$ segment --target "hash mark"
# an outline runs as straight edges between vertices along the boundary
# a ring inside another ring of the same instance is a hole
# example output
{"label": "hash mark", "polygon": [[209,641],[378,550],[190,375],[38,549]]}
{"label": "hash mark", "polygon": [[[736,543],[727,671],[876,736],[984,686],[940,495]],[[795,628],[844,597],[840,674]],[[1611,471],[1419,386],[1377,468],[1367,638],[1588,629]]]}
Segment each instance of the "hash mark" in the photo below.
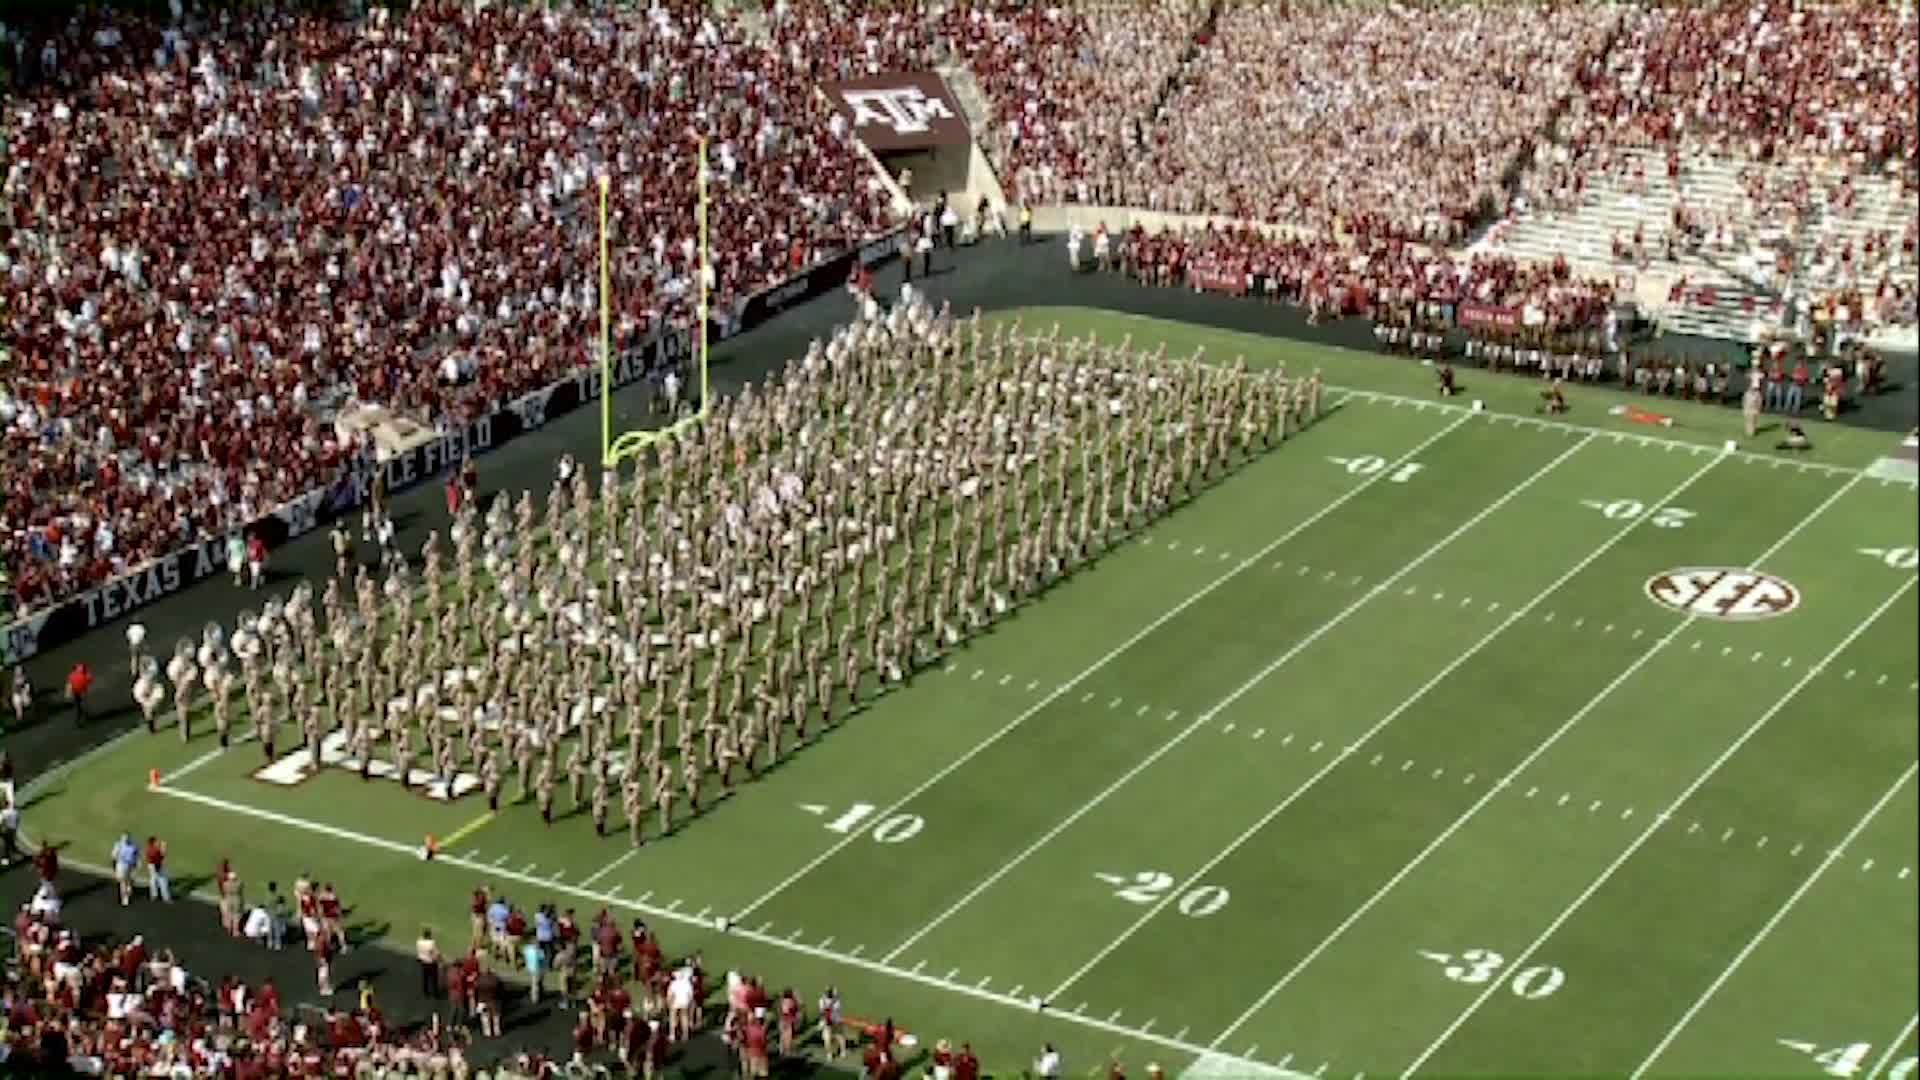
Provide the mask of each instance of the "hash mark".
{"label": "hash mark", "polygon": [[676,898],[667,905],[667,911],[677,911],[683,902],[681,899]]}
{"label": "hash mark", "polygon": [[1796,844],[1790,852],[1790,856],[1797,856],[1802,852],[1804,845],[1797,842]]}
{"label": "hash mark", "polygon": [[1563,793],[1556,805],[1565,807],[1571,799],[1570,793],[1564,793]]}
{"label": "hash mark", "polygon": [[1602,804],[1602,800],[1594,800],[1589,807],[1589,812],[1592,813],[1596,812]]}
{"label": "hash mark", "polygon": [[1173,1038],[1175,1042],[1180,1042],[1184,1040],[1190,1029],[1187,1027],[1183,1027],[1175,1034]]}
{"label": "hash mark", "polygon": [[927,962],[923,959],[915,963],[911,971],[914,974],[918,974],[924,967]]}
{"label": "hash mark", "polygon": [[650,899],[653,894],[653,890],[648,890],[640,897],[638,902],[644,904]]}
{"label": "hash mark", "polygon": [[1107,1021],[1109,1024],[1116,1023],[1118,1019],[1122,1014],[1122,1010],[1117,1010],[1110,1015]]}
{"label": "hash mark", "polygon": [[991,977],[990,976],[984,977],[976,984],[975,989],[978,990],[984,990],[991,981]]}
{"label": "hash mark", "polygon": [[1437,602],[1444,598],[1444,593],[1436,591],[1433,595],[1433,600]]}
{"label": "hash mark", "polygon": [[1024,988],[1024,984],[1018,984],[1009,992],[1009,996],[1018,997]]}
{"label": "hash mark", "polygon": [[1628,807],[1622,812],[1620,820],[1624,821],[1629,819],[1634,812],[1633,807]]}
{"label": "hash mark", "polygon": [[944,981],[951,983],[956,978],[959,973],[959,969],[956,968],[949,971],[944,978]]}
{"label": "hash mark", "polygon": [[1691,823],[1687,831],[1688,836],[1698,832],[1700,828],[1700,823],[1696,821]]}
{"label": "hash mark", "polygon": [[1281,569],[1285,565],[1283,560],[1276,560],[1270,569],[1277,570]]}
{"label": "hash mark", "polygon": [[1263,738],[1267,729],[1259,728],[1250,736],[1254,739],[1258,739]]}
{"label": "hash mark", "polygon": [[1409,759],[1404,762],[1401,770],[1403,773],[1409,771],[1413,764],[1413,760]]}
{"label": "hash mark", "polygon": [[1582,627],[1584,623],[1584,617],[1577,617],[1573,624],[1574,628],[1578,629]]}
{"label": "hash mark", "polygon": [[1464,608],[1470,605],[1473,599],[1470,596],[1462,599],[1460,606]]}
{"label": "hash mark", "polygon": [[1324,742],[1320,740],[1316,740],[1309,749],[1310,753],[1318,753],[1324,744]]}
{"label": "hash mark", "polygon": [[1487,609],[1489,613],[1497,611],[1500,605],[1497,601],[1495,602],[1490,602]]}
{"label": "hash mark", "polygon": [[859,957],[864,950],[864,944],[858,944],[851,949],[849,953],[849,957]]}
{"label": "hash mark", "polygon": [[1294,740],[1294,733],[1288,733],[1283,739],[1281,743],[1283,747],[1288,745]]}
{"label": "hash mark", "polygon": [[1548,622],[1553,622],[1555,618],[1555,613],[1550,611],[1544,617],[1543,621]]}
{"label": "hash mark", "polygon": [[1855,677],[1856,672],[1855,669],[1848,669],[1843,678],[1850,680]]}
{"label": "hash mark", "polygon": [[1297,576],[1306,576],[1311,570],[1310,566],[1302,565],[1297,568]]}
{"label": "hash mark", "polygon": [[1136,711],[1136,716],[1144,716],[1149,711],[1150,706],[1142,704]]}
{"label": "hash mark", "polygon": [[772,928],[773,923],[770,921],[762,924],[756,931],[757,934],[765,935]]}
{"label": "hash mark", "polygon": [[1761,850],[1765,848],[1769,840],[1768,836],[1763,835],[1756,844],[1756,850]]}
{"label": "hash mark", "polygon": [[1525,794],[1525,798],[1531,799],[1537,794],[1538,790],[1537,786],[1529,788]]}
{"label": "hash mark", "polygon": [[711,912],[710,906],[703,906],[695,916],[696,919],[705,919]]}
{"label": "hash mark", "polygon": [[1897,880],[1904,880],[1910,875],[1910,868],[1906,867],[1902,867],[1897,876]]}
{"label": "hash mark", "polygon": [[1348,584],[1356,586],[1362,582],[1362,575],[1354,575]]}
{"label": "hash mark", "polygon": [[1384,755],[1379,753],[1376,753],[1369,763],[1372,766],[1378,766],[1383,759]]}
{"label": "hash mark", "polygon": [[1884,673],[1878,677],[1875,686],[1884,685],[1887,681],[1888,678]]}
{"label": "hash mark", "polygon": [[1436,768],[1432,774],[1432,779],[1438,780],[1444,773],[1444,767],[1440,768]]}
{"label": "hash mark", "polygon": [[1750,657],[1750,662],[1757,662],[1762,659],[1764,653],[1757,651]]}
{"label": "hash mark", "polygon": [[1636,628],[1631,635],[1631,640],[1636,640],[1640,638],[1644,632],[1642,628]]}
{"label": "hash mark", "polygon": [[1012,678],[1011,674],[1004,674],[999,681],[998,685],[1003,687],[1007,685],[1011,682]]}
{"label": "hash mark", "polygon": [[1730,656],[1732,651],[1731,646],[1723,646],[1721,653],[1722,657]]}
{"label": "hash mark", "polygon": [[1700,640],[1695,640],[1690,647],[1690,651],[1697,651],[1701,649],[1704,643]]}
{"label": "hash mark", "polygon": [[986,673],[984,669],[976,668],[971,677],[972,680],[977,680],[983,677]]}
{"label": "hash mark", "polygon": [[1735,830],[1730,826],[1723,834],[1721,838],[1721,843],[1727,843],[1734,834]]}
{"label": "hash mark", "polygon": [[1603,628],[1603,633],[1611,633],[1615,628],[1614,624],[1606,624]]}
{"label": "hash mark", "polygon": [[1085,693],[1081,700],[1081,704],[1085,704],[1091,702],[1095,696],[1091,691]]}
{"label": "hash mark", "polygon": [[958,663],[950,663],[943,668],[943,673],[948,674],[955,673],[958,669]]}
{"label": "hash mark", "polygon": [[1409,596],[1417,596],[1419,589],[1415,586],[1410,586],[1406,588],[1404,595]]}
{"label": "hash mark", "polygon": [[1232,722],[1229,722],[1224,725],[1222,729],[1224,733],[1230,733],[1235,729],[1236,724]]}
{"label": "hash mark", "polygon": [[1218,561],[1224,561],[1230,557],[1228,552],[1223,551],[1218,554]]}
{"label": "hash mark", "polygon": [[1781,665],[1782,668],[1786,668],[1792,666],[1792,657],[1789,656],[1783,659]]}
{"label": "hash mark", "polygon": [[1324,576],[1323,580],[1328,581],[1332,581],[1338,576],[1338,572],[1334,570],[1328,570]]}
{"label": "hash mark", "polygon": [[1174,721],[1180,714],[1179,710],[1171,710],[1164,719],[1167,721]]}
{"label": "hash mark", "polygon": [[1038,688],[1039,684],[1037,680],[1029,682],[1025,688],[1027,692],[1032,692]]}
{"label": "hash mark", "polygon": [[1110,710],[1115,709],[1122,703],[1122,699],[1116,698],[1109,703],[1108,708]]}
{"label": "hash mark", "polygon": [[1869,858],[1863,863],[1862,872],[1870,871],[1875,863],[1875,859]]}

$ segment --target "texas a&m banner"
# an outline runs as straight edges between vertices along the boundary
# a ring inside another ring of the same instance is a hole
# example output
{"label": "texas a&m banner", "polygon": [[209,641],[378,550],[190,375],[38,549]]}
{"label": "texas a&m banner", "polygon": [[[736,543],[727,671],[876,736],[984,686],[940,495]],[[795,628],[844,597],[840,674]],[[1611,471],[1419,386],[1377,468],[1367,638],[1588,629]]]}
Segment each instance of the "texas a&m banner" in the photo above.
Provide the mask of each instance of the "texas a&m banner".
{"label": "texas a&m banner", "polygon": [[824,85],[824,93],[850,124],[853,134],[876,152],[917,150],[935,146],[968,143],[972,137],[956,98],[938,75],[924,72],[898,72]]}

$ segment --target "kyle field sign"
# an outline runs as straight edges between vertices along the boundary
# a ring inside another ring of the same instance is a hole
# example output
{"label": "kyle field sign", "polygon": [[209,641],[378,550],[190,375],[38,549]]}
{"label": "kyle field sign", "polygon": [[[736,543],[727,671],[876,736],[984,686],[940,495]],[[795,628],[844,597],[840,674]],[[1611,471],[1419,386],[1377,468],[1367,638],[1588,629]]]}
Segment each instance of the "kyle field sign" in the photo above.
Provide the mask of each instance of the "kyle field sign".
{"label": "kyle field sign", "polygon": [[969,143],[971,135],[955,97],[938,75],[921,72],[887,73],[851,81],[827,84],[823,91],[847,119],[854,135],[876,152],[914,150],[936,146]]}

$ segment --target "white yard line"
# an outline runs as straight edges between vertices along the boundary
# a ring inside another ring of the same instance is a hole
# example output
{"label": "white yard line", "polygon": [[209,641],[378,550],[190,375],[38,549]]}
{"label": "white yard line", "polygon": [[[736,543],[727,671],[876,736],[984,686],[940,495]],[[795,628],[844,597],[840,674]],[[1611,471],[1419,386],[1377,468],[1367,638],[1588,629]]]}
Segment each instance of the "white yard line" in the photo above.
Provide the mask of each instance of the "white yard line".
{"label": "white yard line", "polygon": [[1909,764],[1907,768],[1858,820],[1844,837],[1813,870],[1717,976],[1666,1033],[1632,1074],[1633,1080],[1643,1076],[1696,1016],[1715,996],[1803,897],[1857,839],[1870,823],[1914,776],[1920,765]]}
{"label": "white yard line", "polygon": [[[881,962],[736,927],[728,935],[789,953],[802,955],[1032,1014],[1033,1002],[1015,996],[899,968]],[[444,854],[432,861],[470,873],[478,873],[490,880],[510,880],[554,894],[642,914],[653,919],[713,931],[713,923],[682,912],[575,885],[560,884]],[[380,850],[412,860],[419,859],[417,846],[321,823],[183,789],[162,786],[156,790],[159,794],[239,815]],[[1085,1016],[1047,1013],[1056,1021],[1139,1041],[1198,1057],[1210,1053],[1206,1048],[1190,1042]],[[1225,1058],[1230,1063],[1238,1061],[1245,1074],[1271,1074],[1271,1069],[1257,1062]]]}
{"label": "white yard line", "polygon": [[1866,1080],[1878,1080],[1891,1061],[1893,1061],[1905,1047],[1906,1042],[1920,1025],[1920,1014],[1916,1014],[1913,1018],[1906,1022],[1899,1034],[1888,1044],[1886,1049],[1867,1075]]}
{"label": "white yard line", "polygon": [[[1351,913],[1221,1033],[1212,1045],[1218,1046],[1256,1014],[1445,843],[1566,734],[1643,668],[1651,659],[1693,625],[1698,616],[1691,613],[1677,623],[1498,780],[1407,863]],[[1748,564],[1749,568],[1759,565],[1787,544],[1858,482],[1858,475],[1840,487],[1770,547]],[[1698,471],[1661,502],[1669,502],[1704,473],[1705,469]],[[1724,454],[1710,462],[1708,468],[1724,459]],[[1656,818],[1652,827],[1657,828],[1661,822]]]}
{"label": "white yard line", "polygon": [[972,902],[1052,840],[1095,808],[1287,663],[1343,623],[1358,610],[1385,592],[1538,482],[1592,441],[1590,436],[1577,441],[1323,623],[1312,630],[1210,708],[1199,714],[1187,725],[1013,857],[956,899],[952,904],[890,951],[882,960],[891,961]]}
{"label": "white yard line", "polygon": [[[1789,690],[1738,737],[1664,809],[1664,816],[1671,816],[1695,794],[1741,748],[1847,648],[1914,587],[1916,578],[1908,578],[1819,662],[1811,666]],[[1520,970],[1557,931],[1663,826],[1658,814],[1627,848],[1592,880],[1519,955],[1511,961],[1511,970]],[[1478,995],[1402,1074],[1410,1077],[1482,1007],[1494,990],[1505,983],[1494,979],[1487,990]],[[1834,497],[1853,486],[1851,480]]]}
{"label": "white yard line", "polygon": [[581,887],[588,886],[624,864],[634,857],[638,855],[641,849],[637,846],[632,848],[580,882]]}
{"label": "white yard line", "polygon": [[[1069,680],[1061,684],[961,756],[960,755],[877,815],[876,820],[884,820],[949,776],[1017,728],[1196,603],[1249,568],[1261,563],[1269,554],[1393,473],[1396,467],[1407,462],[1465,424],[1472,417],[1469,412],[1428,437],[1388,466],[1344,493],[1146,625]],[[733,916],[737,923],[856,841],[863,835],[857,829],[852,831],[796,870]]]}
{"label": "white yard line", "polygon": [[[1671,503],[1724,459],[1724,455],[1715,457],[1659,499],[1653,510],[1634,518],[1523,605],[1514,610],[1466,651],[1461,653],[1393,709],[1298,786],[1291,793],[1186,879],[1184,884],[1150,906],[1121,935],[1110,942],[1066,979],[1054,996],[1082,978],[1163,911],[1174,898],[1185,893],[1252,838],[1351,755],[1451,676],[1454,672],[1612,548],[1661,507]],[[1210,1045],[1218,1046],[1298,973],[1298,967],[1279,982]],[[1575,446],[1585,446],[1592,436]]]}
{"label": "white yard line", "polygon": [[208,750],[175,770],[162,777],[160,782],[164,785],[172,783],[187,776],[196,771],[223,753],[223,749],[217,745],[212,749]]}

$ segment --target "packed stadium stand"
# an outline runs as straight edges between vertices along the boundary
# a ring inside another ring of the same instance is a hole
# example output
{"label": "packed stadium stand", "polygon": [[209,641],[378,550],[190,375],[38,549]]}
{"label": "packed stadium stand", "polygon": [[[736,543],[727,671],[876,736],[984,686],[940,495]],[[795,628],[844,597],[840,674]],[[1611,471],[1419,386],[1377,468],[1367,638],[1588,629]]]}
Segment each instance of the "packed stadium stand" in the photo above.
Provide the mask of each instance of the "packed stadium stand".
{"label": "packed stadium stand", "polygon": [[[191,537],[216,534],[332,474],[366,446],[330,421],[343,401],[370,402],[443,427],[484,412],[584,362],[593,343],[592,178],[612,169],[622,341],[685,319],[692,269],[692,143],[704,131],[715,145],[714,272],[718,307],[889,227],[888,187],[814,89],[822,81],[942,66],[979,97],[988,129],[977,132],[1010,201],[1160,210],[1202,233],[1166,238],[1136,264],[1188,247],[1213,281],[1303,277],[1303,287],[1255,289],[1314,303],[1317,263],[1326,307],[1366,311],[1332,293],[1388,286],[1375,241],[1403,241],[1571,269],[1658,313],[1669,330],[1735,340],[1817,319],[1866,331],[1913,322],[1915,38],[1911,5],[1453,8],[1443,21],[1419,9],[1296,3],[846,5],[806,0],[721,12],[680,0],[597,20],[509,5],[421,4],[408,16],[349,23],[269,14],[164,23],[96,18],[15,48],[26,91],[9,101],[8,189],[15,227],[5,252],[14,372],[6,387],[6,566],[23,607],[71,594]],[[1202,234],[1230,220],[1281,228],[1287,246]],[[1225,274],[1221,251],[1248,256]]]}

